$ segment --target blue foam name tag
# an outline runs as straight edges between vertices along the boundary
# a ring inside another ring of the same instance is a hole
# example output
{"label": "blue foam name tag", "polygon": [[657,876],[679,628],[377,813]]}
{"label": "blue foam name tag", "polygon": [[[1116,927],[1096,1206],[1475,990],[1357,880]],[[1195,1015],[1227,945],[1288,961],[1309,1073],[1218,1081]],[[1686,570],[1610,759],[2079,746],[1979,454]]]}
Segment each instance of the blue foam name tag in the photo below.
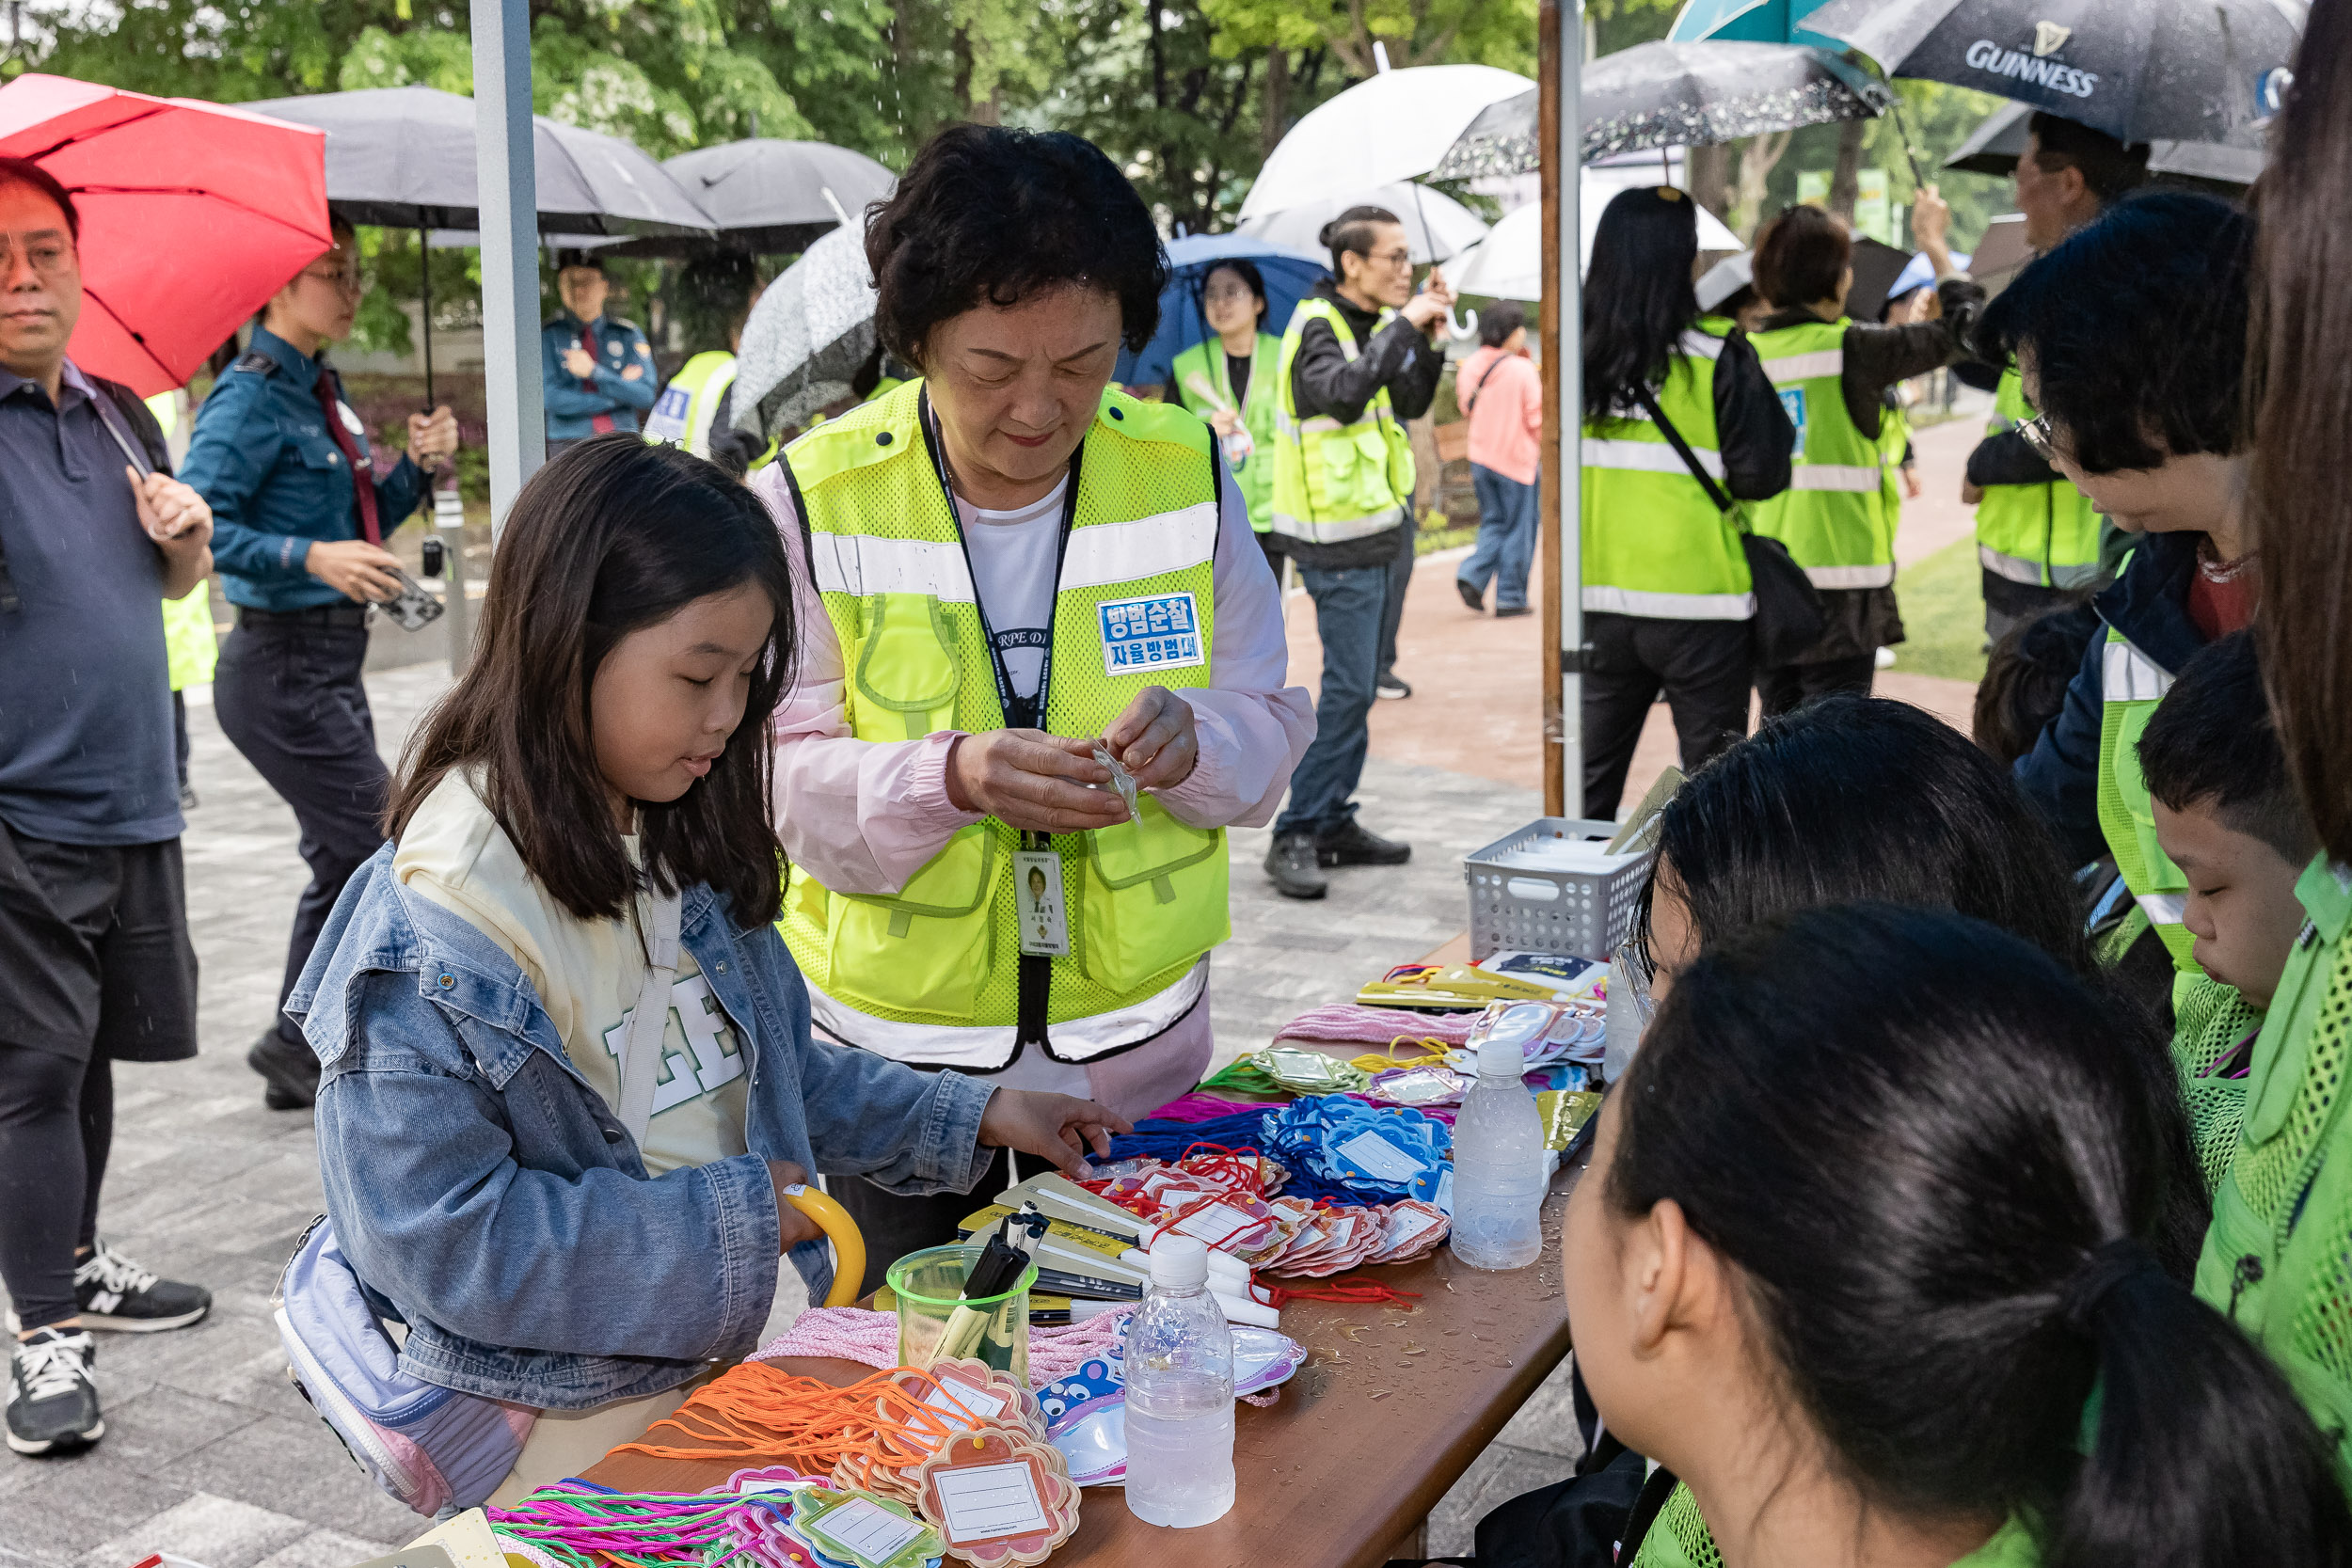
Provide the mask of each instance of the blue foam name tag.
{"label": "blue foam name tag", "polygon": [[1206,664],[1207,651],[1199,623],[1194,594],[1188,592],[1104,602],[1097,607],[1106,676],[1124,676]]}
{"label": "blue foam name tag", "polygon": [[1797,459],[1802,460],[1805,451],[1808,407],[1807,392],[1804,388],[1780,390],[1779,396],[1794,431],[1792,452]]}

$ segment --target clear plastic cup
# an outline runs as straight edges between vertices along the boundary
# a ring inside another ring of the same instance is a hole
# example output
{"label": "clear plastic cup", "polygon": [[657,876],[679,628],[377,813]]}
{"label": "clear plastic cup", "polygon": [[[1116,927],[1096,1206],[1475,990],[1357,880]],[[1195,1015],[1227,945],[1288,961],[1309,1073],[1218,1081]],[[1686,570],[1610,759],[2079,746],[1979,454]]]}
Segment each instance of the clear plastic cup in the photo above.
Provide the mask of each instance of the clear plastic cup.
{"label": "clear plastic cup", "polygon": [[901,1364],[924,1370],[945,1355],[973,1359],[1013,1374],[1027,1386],[1029,1295],[1038,1276],[1034,1263],[1025,1270],[1012,1290],[991,1297],[965,1300],[962,1294],[965,1278],[985,1249],[977,1244],[956,1244],[931,1248],[906,1255],[888,1268],[885,1280],[895,1301],[898,1323],[898,1352]]}

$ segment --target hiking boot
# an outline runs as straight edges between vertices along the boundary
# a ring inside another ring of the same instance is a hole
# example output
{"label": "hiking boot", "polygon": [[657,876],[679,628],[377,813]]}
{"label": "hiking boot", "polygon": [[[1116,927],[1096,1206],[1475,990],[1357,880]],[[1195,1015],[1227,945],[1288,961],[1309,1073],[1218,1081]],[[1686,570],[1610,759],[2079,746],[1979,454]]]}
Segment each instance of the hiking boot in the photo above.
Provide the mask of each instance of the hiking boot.
{"label": "hiking boot", "polygon": [[1471,583],[1469,579],[1457,577],[1456,581],[1457,592],[1467,607],[1474,612],[1485,613],[1484,591]]}
{"label": "hiking boot", "polygon": [[1347,865],[1398,865],[1409,861],[1411,851],[1409,844],[1383,839],[1365,831],[1352,816],[1342,828],[1318,837],[1315,844],[1318,863],[1325,868]]}
{"label": "hiking boot", "polygon": [[1278,834],[1269,849],[1263,865],[1280,895],[1306,900],[1321,899],[1327,895],[1328,883],[1318,868],[1318,853],[1315,836],[1309,832],[1297,831]]}
{"label": "hiking boot", "polygon": [[306,1044],[289,1042],[274,1029],[261,1037],[247,1052],[247,1065],[265,1079],[264,1105],[271,1110],[292,1110],[310,1107],[314,1102],[320,1073],[318,1059]]}
{"label": "hiking boot", "polygon": [[94,1344],[87,1331],[50,1327],[14,1344],[6,1417],[6,1440],[10,1449],[29,1456],[76,1450],[96,1442],[105,1432],[92,1373]]}

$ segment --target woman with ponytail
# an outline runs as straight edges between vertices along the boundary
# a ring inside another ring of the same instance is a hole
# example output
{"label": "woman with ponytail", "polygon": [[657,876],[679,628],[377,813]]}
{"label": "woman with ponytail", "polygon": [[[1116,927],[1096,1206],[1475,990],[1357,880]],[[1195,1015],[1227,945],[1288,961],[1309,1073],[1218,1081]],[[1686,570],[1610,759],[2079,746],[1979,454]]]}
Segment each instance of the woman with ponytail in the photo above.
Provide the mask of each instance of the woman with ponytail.
{"label": "woman with ponytail", "polygon": [[1868,1568],[2330,1568],[2352,1560],[2352,1523],[2324,1439],[2272,1364],[2158,1265],[2151,1249],[2175,1173],[2151,1155],[2178,1114],[2114,1040],[2113,1005],[2049,955],[1994,927],[1942,911],[1859,904],[1764,920],[1731,936],[1682,968],[1629,1073],[1604,1106],[1592,1166],[1565,1218],[1566,1294],[1579,1363],[1609,1428],[1685,1481],[1696,1518],[1636,1514],[1618,1561]]}

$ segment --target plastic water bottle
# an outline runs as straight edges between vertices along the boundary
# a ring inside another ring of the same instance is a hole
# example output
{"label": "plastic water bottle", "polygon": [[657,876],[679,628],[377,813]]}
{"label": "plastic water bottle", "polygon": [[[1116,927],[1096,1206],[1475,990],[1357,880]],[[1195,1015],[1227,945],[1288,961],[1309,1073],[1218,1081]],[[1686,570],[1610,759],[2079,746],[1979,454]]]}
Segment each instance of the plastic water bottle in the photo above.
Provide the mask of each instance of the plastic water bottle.
{"label": "plastic water bottle", "polygon": [[1150,1524],[1177,1528],[1204,1526],[1225,1515],[1235,1500],[1233,1341],[1223,1311],[1207,1289],[1207,1249],[1198,1238],[1169,1234],[1154,1241],[1150,1252],[1151,1283],[1147,1295],[1127,1323],[1124,1348],[1127,1507],[1135,1516]]}
{"label": "plastic water bottle", "polygon": [[1603,1073],[1605,1081],[1613,1085],[1623,1078],[1640,1046],[1645,1022],[1642,991],[1627,959],[1623,956],[1612,961],[1606,1003]]}
{"label": "plastic water bottle", "polygon": [[1499,1271],[1518,1269],[1533,1263],[1542,1252],[1541,1207],[1546,1188],[1544,1134],[1534,1099],[1523,1083],[1524,1056],[1517,1042],[1490,1037],[1478,1046],[1476,1085],[1465,1098],[1454,1129],[1454,1170],[1451,1245],[1457,1259],[1474,1268]]}

